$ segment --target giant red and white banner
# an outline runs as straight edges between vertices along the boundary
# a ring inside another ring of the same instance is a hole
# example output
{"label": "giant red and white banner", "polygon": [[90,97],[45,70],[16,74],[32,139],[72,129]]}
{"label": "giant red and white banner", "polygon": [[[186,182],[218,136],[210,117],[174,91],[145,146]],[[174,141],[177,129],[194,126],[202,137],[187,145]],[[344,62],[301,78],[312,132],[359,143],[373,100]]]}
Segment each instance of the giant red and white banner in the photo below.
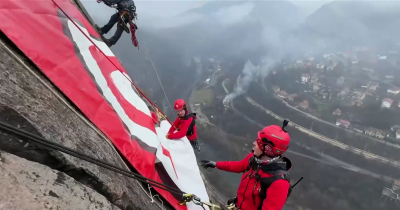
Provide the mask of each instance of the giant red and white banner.
{"label": "giant red and white banner", "polygon": [[[194,153],[186,137],[180,140],[174,141],[165,139],[166,132],[171,125],[168,121],[161,122],[161,127],[155,127],[151,117],[150,110],[132,85],[129,77],[115,56],[102,40],[92,26],[69,0],[0,0],[0,30],[18,46],[26,56],[34,62],[43,72],[113,143],[131,164],[144,176],[170,186],[178,188],[187,193],[193,193],[205,200],[209,200],[206,190],[197,165]],[[203,209],[191,203],[186,206],[178,206],[178,200],[182,197],[160,189],[155,188],[174,208],[184,210],[188,208],[192,210]]]}

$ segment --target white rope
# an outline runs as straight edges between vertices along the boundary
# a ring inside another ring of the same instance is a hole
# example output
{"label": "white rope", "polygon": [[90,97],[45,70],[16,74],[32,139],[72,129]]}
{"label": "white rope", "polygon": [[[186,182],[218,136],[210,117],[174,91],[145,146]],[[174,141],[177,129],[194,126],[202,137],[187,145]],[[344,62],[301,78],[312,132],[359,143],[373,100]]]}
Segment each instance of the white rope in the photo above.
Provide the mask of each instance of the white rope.
{"label": "white rope", "polygon": [[[141,39],[146,50],[147,55],[149,58],[152,65],[154,71],[158,79],[160,85],[167,100],[167,102],[170,108],[171,112],[171,114],[174,114],[174,112],[172,108],[171,104],[169,100],[165,90],[163,86],[157,71],[151,57],[148,49],[144,39],[141,34],[140,30],[137,30],[139,34],[140,39]],[[135,22],[136,24],[138,23],[136,22]]]}

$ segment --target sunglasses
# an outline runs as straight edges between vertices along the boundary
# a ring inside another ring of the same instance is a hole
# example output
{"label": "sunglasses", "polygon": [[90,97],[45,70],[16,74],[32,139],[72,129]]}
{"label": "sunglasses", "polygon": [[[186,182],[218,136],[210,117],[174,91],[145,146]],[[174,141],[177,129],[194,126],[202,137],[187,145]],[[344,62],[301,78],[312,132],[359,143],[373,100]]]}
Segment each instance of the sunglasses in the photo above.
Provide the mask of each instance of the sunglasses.
{"label": "sunglasses", "polygon": [[[264,138],[261,139],[261,142],[265,143],[263,144],[268,144],[274,147],[275,147],[275,144],[271,141],[264,137]],[[257,139],[258,142],[260,139]]]}

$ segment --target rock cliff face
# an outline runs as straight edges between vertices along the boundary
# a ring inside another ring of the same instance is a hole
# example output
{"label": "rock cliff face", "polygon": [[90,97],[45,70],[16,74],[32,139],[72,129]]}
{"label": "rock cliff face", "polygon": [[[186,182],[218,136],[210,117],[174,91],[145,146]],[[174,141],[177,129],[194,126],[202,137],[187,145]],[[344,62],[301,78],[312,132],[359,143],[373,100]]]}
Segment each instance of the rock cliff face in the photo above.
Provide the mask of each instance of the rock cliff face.
{"label": "rock cliff face", "polygon": [[[0,121],[6,123],[70,148],[122,168],[126,167],[123,161],[110,142],[101,136],[92,125],[78,116],[74,107],[68,108],[69,101],[65,102],[55,96],[54,91],[59,93],[57,89],[30,63],[22,55],[17,56],[24,62],[25,66],[20,63],[8,52],[4,46],[0,45]],[[136,181],[95,165],[56,151],[51,151],[40,146],[22,140],[16,137],[0,131],[0,150],[13,154],[31,161],[39,163],[66,174],[105,197],[111,204],[101,201],[107,206],[113,204],[121,209],[159,209],[159,207],[150,202],[151,200],[143,189],[141,184]],[[2,36],[0,41],[8,46],[14,47]],[[49,177],[41,176],[42,179],[50,180],[54,178],[49,172]],[[53,202],[54,209],[72,209],[70,208],[55,207],[59,204]],[[21,200],[13,202],[17,205],[23,205]],[[167,209],[172,209],[164,202],[163,206]],[[39,205],[46,200],[42,200],[35,203]],[[26,200],[28,205],[33,197]],[[30,196],[40,192],[35,190]],[[89,206],[95,203],[87,201]],[[80,187],[80,192],[87,188]],[[95,198],[100,200],[100,195]],[[26,190],[29,188],[20,186]],[[0,194],[1,198],[5,194]],[[8,164],[3,166],[7,168]],[[11,177],[9,179],[16,179]]]}
{"label": "rock cliff face", "polygon": [[69,209],[73,210],[77,209],[98,210],[119,210],[119,208],[109,202],[106,198],[90,188],[83,185],[64,173],[52,169],[44,165],[29,161],[11,154],[0,151],[0,209],[15,210],[32,210],[55,209]]}

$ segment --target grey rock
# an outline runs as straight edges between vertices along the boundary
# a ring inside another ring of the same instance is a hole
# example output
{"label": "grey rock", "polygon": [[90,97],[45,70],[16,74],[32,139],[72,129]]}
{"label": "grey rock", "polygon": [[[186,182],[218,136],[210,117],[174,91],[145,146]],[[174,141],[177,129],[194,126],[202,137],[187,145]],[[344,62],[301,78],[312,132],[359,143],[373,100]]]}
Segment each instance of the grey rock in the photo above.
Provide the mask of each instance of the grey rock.
{"label": "grey rock", "polygon": [[72,178],[65,174],[38,163],[32,162],[14,155],[0,151],[0,209],[15,210],[38,210],[49,209],[57,210],[61,209],[76,210],[119,210],[119,208],[113,205],[103,196],[91,189],[83,185]]}

